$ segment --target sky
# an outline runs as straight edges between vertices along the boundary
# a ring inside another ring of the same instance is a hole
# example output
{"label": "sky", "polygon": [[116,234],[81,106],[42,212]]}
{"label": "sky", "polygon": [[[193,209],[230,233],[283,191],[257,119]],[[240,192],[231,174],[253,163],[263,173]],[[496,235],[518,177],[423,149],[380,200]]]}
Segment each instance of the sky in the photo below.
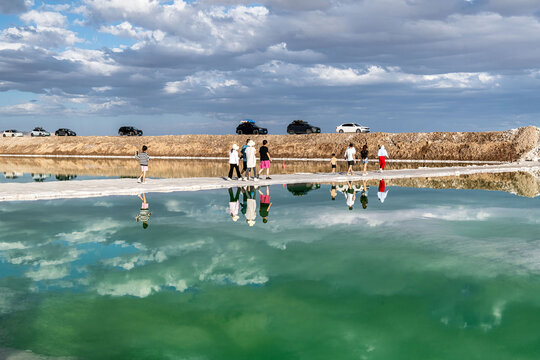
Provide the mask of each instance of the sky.
{"label": "sky", "polygon": [[323,132],[334,132],[337,125],[346,122],[356,122],[384,132],[504,130],[529,125],[540,126],[540,0],[261,0],[257,2],[238,0],[77,0],[0,0],[0,130],[11,128],[27,131],[38,125],[52,131],[62,127],[71,128],[81,135],[115,135],[119,126],[134,125],[149,135],[182,134],[232,134],[240,119],[251,118],[274,134],[283,134],[290,120],[302,119],[321,127]]}

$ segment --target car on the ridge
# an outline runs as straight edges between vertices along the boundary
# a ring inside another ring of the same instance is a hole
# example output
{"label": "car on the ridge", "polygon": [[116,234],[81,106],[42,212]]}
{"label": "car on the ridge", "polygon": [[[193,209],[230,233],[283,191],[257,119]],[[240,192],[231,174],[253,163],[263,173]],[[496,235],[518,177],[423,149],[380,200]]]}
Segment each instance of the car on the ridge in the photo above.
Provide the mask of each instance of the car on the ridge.
{"label": "car on the ridge", "polygon": [[336,132],[339,133],[368,133],[370,132],[370,128],[366,126],[363,126],[356,123],[345,123],[336,127]]}
{"label": "car on the ridge", "polygon": [[143,131],[136,128],[132,126],[123,126],[119,128],[118,133],[119,136],[141,136],[143,135]]}
{"label": "car on the ridge", "polygon": [[241,123],[237,126],[236,131],[237,134],[252,134],[256,135],[261,134],[268,134],[268,132],[267,128],[263,128],[256,125],[254,121],[250,119],[246,119],[246,120],[241,121]]}
{"label": "car on the ridge", "polygon": [[12,129],[8,130],[5,130],[2,134],[3,137],[23,137],[24,134],[20,131]]}
{"label": "car on the ridge", "polygon": [[61,128],[57,130],[56,129],[55,135],[58,136],[76,136],[76,134],[73,130],[65,128]]}
{"label": "car on the ridge", "polygon": [[42,128],[43,127],[36,127],[31,131],[30,136],[33,137],[37,137],[50,136],[50,133]]}
{"label": "car on the ridge", "polygon": [[312,125],[305,121],[301,120],[293,120],[287,127],[287,133],[290,134],[303,134],[320,133],[321,131],[320,127],[317,127]]}

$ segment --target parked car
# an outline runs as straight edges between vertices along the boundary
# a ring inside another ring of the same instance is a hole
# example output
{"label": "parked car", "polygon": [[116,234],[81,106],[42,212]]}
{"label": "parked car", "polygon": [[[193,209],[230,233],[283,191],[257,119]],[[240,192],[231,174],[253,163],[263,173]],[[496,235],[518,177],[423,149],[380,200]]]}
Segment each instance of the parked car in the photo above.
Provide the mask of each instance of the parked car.
{"label": "parked car", "polygon": [[290,134],[303,134],[320,133],[321,131],[322,130],[318,127],[312,125],[302,120],[294,120],[294,121],[290,123],[287,127],[287,133]]}
{"label": "parked car", "polygon": [[354,123],[345,123],[341,125],[336,127],[336,132],[341,133],[348,132],[365,133],[369,133],[371,128]]}
{"label": "parked car", "polygon": [[241,123],[237,126],[236,131],[237,134],[268,134],[268,130],[265,128],[260,127],[256,125],[254,121],[250,119],[246,119],[246,120],[241,121]]}
{"label": "parked car", "polygon": [[23,137],[23,133],[20,131],[12,129],[13,130],[5,130],[2,134],[3,137]]}
{"label": "parked car", "polygon": [[118,133],[119,136],[141,136],[143,135],[143,131],[136,128],[132,126],[124,126],[119,128]]}
{"label": "parked car", "polygon": [[77,176],[78,175],[74,175],[68,174],[67,175],[61,174],[56,174],[55,176],[56,180],[61,181],[68,181],[76,178]]}
{"label": "parked car", "polygon": [[7,179],[16,179],[20,177],[24,176],[24,173],[16,172],[4,172],[4,177]]}
{"label": "parked car", "polygon": [[64,128],[59,128],[55,133],[56,136],[76,136],[76,133],[70,129]]}
{"label": "parked car", "polygon": [[42,128],[43,127],[36,127],[31,131],[30,135],[33,137],[40,136],[50,136],[50,133]]}
{"label": "parked car", "polygon": [[320,189],[321,184],[311,183],[299,183],[297,184],[287,184],[287,190],[293,194],[295,196],[301,196],[306,195],[309,191]]}
{"label": "parked car", "polygon": [[43,182],[52,175],[49,174],[33,173],[31,175],[33,180],[36,182]]}

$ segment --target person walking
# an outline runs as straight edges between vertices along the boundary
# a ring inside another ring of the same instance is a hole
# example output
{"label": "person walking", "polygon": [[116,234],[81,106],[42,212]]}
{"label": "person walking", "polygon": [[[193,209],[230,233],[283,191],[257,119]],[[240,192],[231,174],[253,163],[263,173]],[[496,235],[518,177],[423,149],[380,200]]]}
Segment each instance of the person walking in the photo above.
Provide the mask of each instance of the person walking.
{"label": "person walking", "polygon": [[136,152],[135,158],[139,160],[141,169],[141,174],[138,178],[136,182],[145,184],[146,182],[146,174],[148,170],[149,158],[148,154],[146,152],[148,148],[145,144],[142,147],[142,153]]}
{"label": "person walking", "polygon": [[367,175],[368,156],[368,148],[366,144],[365,144],[362,149],[360,153],[361,157],[361,161],[363,165],[363,175]]}
{"label": "person walking", "polygon": [[247,163],[246,180],[250,180],[250,173],[254,174],[253,175],[253,180],[255,181],[259,181],[256,177],[256,153],[255,144],[256,143],[251,140],[248,142],[248,146],[245,151],[246,155]]}
{"label": "person walking", "polygon": [[356,162],[355,158],[356,154],[356,151],[353,145],[353,143],[350,143],[348,148],[346,149],[345,156],[344,156],[348,163],[348,168],[347,175],[354,175],[353,170],[353,166]]}
{"label": "person walking", "polygon": [[242,147],[240,151],[242,156],[243,165],[241,173],[244,177],[247,170],[247,159],[245,151],[246,150],[248,146],[247,144],[249,143],[250,139],[247,139],[245,144]]}
{"label": "person walking", "polygon": [[269,152],[269,150],[267,146],[267,140],[263,140],[263,144],[260,148],[259,150],[260,160],[260,169],[258,174],[260,177],[260,175],[265,168],[266,170],[266,179],[271,179],[269,175],[271,158]]}
{"label": "person walking", "polygon": [[236,170],[237,178],[240,180],[241,176],[238,164],[239,162],[239,158],[238,151],[237,151],[239,148],[237,144],[233,144],[231,149],[229,153],[229,163],[230,167],[228,175],[228,180],[232,180],[233,170]]}
{"label": "person walking", "polygon": [[385,145],[379,145],[378,155],[380,170],[380,172],[383,172],[385,168],[385,161],[387,157],[388,159],[388,154],[384,146]]}

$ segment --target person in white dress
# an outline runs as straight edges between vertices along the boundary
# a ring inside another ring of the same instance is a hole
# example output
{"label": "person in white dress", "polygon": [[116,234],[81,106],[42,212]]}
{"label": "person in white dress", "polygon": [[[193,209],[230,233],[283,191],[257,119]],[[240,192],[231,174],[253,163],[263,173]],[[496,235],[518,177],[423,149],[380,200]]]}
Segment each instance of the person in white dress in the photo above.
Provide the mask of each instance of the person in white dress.
{"label": "person in white dress", "polygon": [[251,140],[248,142],[248,146],[245,150],[247,161],[247,167],[246,176],[247,177],[242,180],[249,180],[250,178],[250,173],[254,174],[253,175],[253,180],[255,181],[259,180],[256,177],[256,155],[255,142]]}

